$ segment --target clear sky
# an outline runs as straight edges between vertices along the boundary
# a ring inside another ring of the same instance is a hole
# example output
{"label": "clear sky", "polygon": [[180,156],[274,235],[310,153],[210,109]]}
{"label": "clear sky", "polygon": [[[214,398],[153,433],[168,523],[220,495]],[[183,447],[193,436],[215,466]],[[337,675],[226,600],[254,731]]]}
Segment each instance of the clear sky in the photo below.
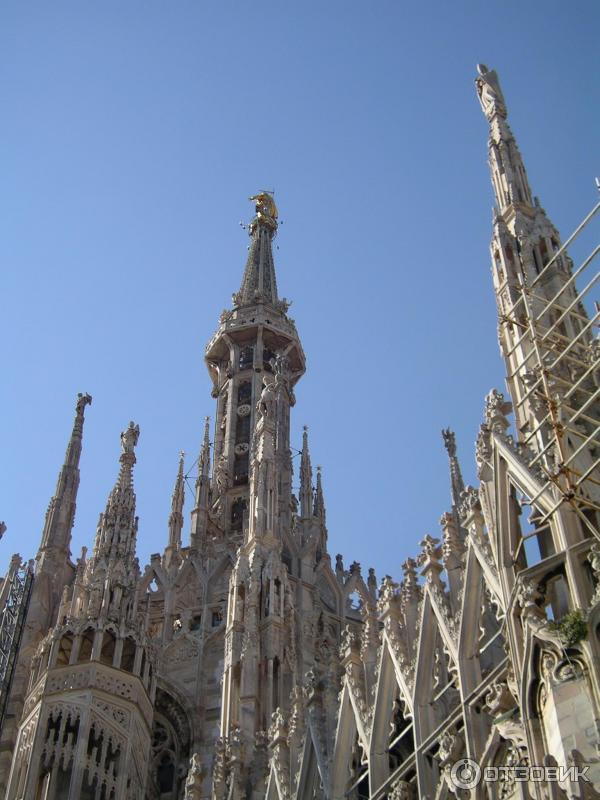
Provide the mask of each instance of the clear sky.
{"label": "clear sky", "polygon": [[566,238],[596,200],[600,122],[598,35],[600,6],[597,2],[354,2],[116,2],[6,2],[0,7],[0,259],[1,267],[0,516],[9,526],[0,547],[0,570],[14,552],[34,556],[69,434],[77,391],[94,395],[87,415],[73,553],[92,545],[98,514],[118,473],[119,433],[133,418],[141,427],[136,470],[140,561],[163,549],[179,450],[186,450],[188,468],[197,456],[204,417],[215,412],[202,352],[242,275],[248,236],[238,225],[253,214],[247,197],[261,188],[274,188],[282,220],[275,253],[280,293],[289,298],[309,364],[293,412],[293,446],[300,447],[302,424],[309,426],[313,464],[323,464],[330,551],[394,575],[425,533],[438,533],[438,519],[449,506],[449,480],[440,429],[455,428],[465,479],[475,482],[474,443],[488,389],[504,385],[489,264],[492,195],[486,161],[487,128],[472,84],[477,61],[497,69],[535,194]]}

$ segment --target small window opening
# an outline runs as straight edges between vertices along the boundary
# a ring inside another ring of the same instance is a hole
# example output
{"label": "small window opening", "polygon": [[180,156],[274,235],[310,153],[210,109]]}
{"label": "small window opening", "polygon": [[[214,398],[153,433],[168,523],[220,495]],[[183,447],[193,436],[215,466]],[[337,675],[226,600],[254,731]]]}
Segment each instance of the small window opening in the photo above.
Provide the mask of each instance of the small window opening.
{"label": "small window opening", "polygon": [[253,356],[254,354],[252,346],[248,346],[241,348],[239,358],[239,369],[242,370],[252,367],[253,363]]}

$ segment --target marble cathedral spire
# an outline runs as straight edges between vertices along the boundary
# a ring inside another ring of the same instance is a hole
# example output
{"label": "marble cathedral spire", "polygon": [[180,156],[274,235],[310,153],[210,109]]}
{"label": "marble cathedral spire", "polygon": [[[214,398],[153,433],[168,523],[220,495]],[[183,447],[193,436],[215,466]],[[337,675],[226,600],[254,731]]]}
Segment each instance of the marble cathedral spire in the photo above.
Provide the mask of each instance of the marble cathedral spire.
{"label": "marble cathedral spire", "polygon": [[66,562],[70,554],[71,534],[75,518],[76,500],[80,479],[79,464],[82,446],[85,407],[92,403],[92,396],[80,393],[77,400],[73,428],[67,447],[64,462],[59,474],[55,492],[50,501],[46,516],[41,542],[37,557],[39,569],[44,569],[46,564],[53,573],[57,567],[56,558]]}
{"label": "marble cathedral spire", "polygon": [[112,558],[117,554],[122,555],[135,553],[135,541],[137,529],[137,520],[135,516],[136,498],[133,483],[133,468],[136,462],[135,448],[139,438],[139,426],[130,421],[128,428],[121,435],[121,443],[120,468],[116,483],[109,495],[105,511],[101,516],[94,546],[94,557]]}
{"label": "marble cathedral spire", "polygon": [[304,425],[303,434],[303,442],[301,454],[300,473],[300,514],[302,518],[310,517],[312,513],[313,503],[312,469],[308,443],[308,428]]}
{"label": "marble cathedral spire", "polygon": [[209,417],[205,417],[203,439],[198,461],[198,475],[195,486],[195,497],[194,508],[192,512],[192,524],[191,543],[194,548],[198,548],[207,530],[209,504],[210,500],[210,475],[211,463],[209,429]]}
{"label": "marble cathedral spire", "polygon": [[181,535],[183,524],[183,511],[185,496],[184,459],[184,454],[182,451],[180,455],[177,475],[172,495],[171,510],[169,517],[169,547],[175,550],[181,549]]}
{"label": "marble cathedral spire", "polygon": [[136,499],[133,483],[133,468],[136,462],[135,448],[139,437],[139,426],[130,421],[128,428],[121,435],[120,469],[115,485],[109,494],[105,510],[100,515],[92,555],[86,565],[86,582],[93,587],[88,608],[88,616],[109,615],[116,618],[120,615],[120,605],[123,598],[134,586],[139,573],[139,567],[136,555],[136,544],[138,521],[136,514]]}
{"label": "marble cathedral spire", "polygon": [[[294,322],[287,314],[290,303],[278,297],[272,248],[272,242],[277,230],[278,211],[271,193],[262,192],[250,198],[255,206],[255,215],[249,225],[251,241],[240,289],[233,297],[233,308],[222,311],[218,329],[206,348],[205,358],[213,383],[213,396],[217,400],[213,453],[213,468],[210,486],[210,506],[206,526],[225,535],[225,541],[235,543],[243,534],[244,521],[249,519],[250,470],[257,422],[257,404],[264,389],[274,380],[277,359],[285,359],[286,381],[289,386],[289,404],[294,405],[293,387],[305,371],[305,358]],[[283,524],[289,526],[291,495],[292,466],[289,445],[289,417],[286,413],[277,426],[276,456],[280,478],[280,501]]]}
{"label": "marble cathedral spire", "polygon": [[268,192],[262,192],[250,198],[256,205],[256,215],[248,227],[251,239],[248,256],[239,292],[233,296],[235,306],[241,306],[250,305],[258,300],[275,305],[278,299],[275,268],[272,250],[272,241],[276,234],[278,222],[278,213],[272,194]]}
{"label": "marble cathedral spire", "polygon": [[197,487],[201,482],[201,478],[208,478],[210,474],[210,450],[209,427],[210,418],[207,416],[205,419],[203,441],[199,459]]}
{"label": "marble cathedral spire", "polygon": [[[580,322],[587,319],[585,310],[578,300],[576,288],[572,279],[572,264],[565,252],[561,253],[560,235],[531,191],[524,163],[514,136],[507,122],[507,108],[496,72],[480,64],[475,84],[482,109],[489,124],[488,159],[496,202],[491,246],[493,279],[499,318],[499,344],[506,363],[507,382],[515,413],[518,436],[532,447],[544,450],[547,443],[547,426],[540,421],[546,413],[544,402],[540,402],[532,388],[539,385],[539,365],[536,360],[536,352],[528,338],[531,324],[545,333],[554,328],[557,317],[565,318],[559,329],[555,329],[553,340],[546,338],[546,349],[558,335],[563,340],[576,336]],[[573,308],[573,315],[563,315],[562,308]],[[547,357],[553,360],[557,357],[548,350]],[[537,432],[535,439],[529,439],[532,431]],[[589,337],[582,336],[582,343],[587,343]]]}
{"label": "marble cathedral spire", "polygon": [[465,488],[465,486],[457,454],[456,438],[455,433],[449,429],[442,430],[442,436],[445,448],[448,454],[450,471],[452,503],[453,508],[457,509],[461,501],[461,495]]}
{"label": "marble cathedral spire", "polygon": [[317,466],[317,472],[314,503],[314,516],[320,519],[323,525],[325,525],[326,518],[326,514],[324,496],[322,484],[322,470],[321,466]]}
{"label": "marble cathedral spire", "polygon": [[489,160],[493,186],[499,211],[503,214],[512,206],[518,205],[525,207],[533,208],[534,204],[524,164],[514,136],[507,121],[507,109],[497,74],[494,70],[490,70],[484,65],[480,64],[477,69],[479,74],[475,81],[478,95],[483,112],[490,125],[489,145]]}

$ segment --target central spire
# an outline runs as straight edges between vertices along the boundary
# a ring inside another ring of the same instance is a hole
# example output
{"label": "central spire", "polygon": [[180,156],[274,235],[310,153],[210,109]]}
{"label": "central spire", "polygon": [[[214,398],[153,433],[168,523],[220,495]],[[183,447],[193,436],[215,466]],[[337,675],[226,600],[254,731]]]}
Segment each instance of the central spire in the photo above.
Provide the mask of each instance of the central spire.
{"label": "central spire", "polygon": [[233,295],[233,303],[237,308],[259,302],[268,303],[274,305],[278,299],[274,261],[272,251],[272,241],[277,231],[277,220],[278,214],[272,193],[263,191],[248,199],[255,202],[256,215],[249,225],[249,233],[251,237],[251,243],[241,286],[239,292]]}
{"label": "central spire", "polygon": [[[276,377],[277,371],[285,362],[286,381],[289,385],[289,406],[294,404],[293,388],[305,370],[305,358],[294,321],[287,314],[290,302],[278,297],[272,248],[272,240],[277,230],[278,212],[271,193],[263,191],[250,198],[255,203],[255,215],[249,226],[251,242],[240,290],[233,296],[233,309],[225,309],[220,316],[218,329],[206,347],[205,360],[213,382],[212,396],[217,400],[213,449],[213,472],[210,484],[207,477],[202,479],[210,498],[205,497],[208,526],[218,530],[222,541],[231,533],[234,540],[242,539],[249,513],[249,479],[259,398]],[[281,484],[277,489],[283,507],[279,510],[283,516],[289,515],[291,478],[291,456],[289,450],[289,407],[277,431],[277,457],[281,467]],[[208,466],[209,460],[207,445],[204,463]],[[195,535],[194,539],[200,547],[201,537]]]}

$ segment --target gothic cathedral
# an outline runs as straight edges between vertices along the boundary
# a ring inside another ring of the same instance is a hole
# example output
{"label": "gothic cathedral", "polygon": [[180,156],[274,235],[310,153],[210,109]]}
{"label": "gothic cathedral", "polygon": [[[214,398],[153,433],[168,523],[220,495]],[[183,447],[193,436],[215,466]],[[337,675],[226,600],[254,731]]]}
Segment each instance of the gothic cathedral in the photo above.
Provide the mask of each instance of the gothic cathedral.
{"label": "gothic cathedral", "polygon": [[[241,285],[204,352],[216,407],[212,439],[207,419],[200,451],[189,534],[183,536],[185,471],[182,455],[174,486],[166,547],[141,570],[136,554],[137,524],[134,474],[139,427],[131,421],[121,435],[118,474],[97,527],[94,544],[73,563],[70,550],[85,416],[92,397],[79,394],[72,431],[34,561],[14,556],[0,588],[0,796],[10,800],[307,800],[494,798],[540,800],[600,797],[600,760],[600,348],[594,334],[600,312],[589,315],[598,274],[592,274],[593,256],[575,268],[550,220],[531,191],[496,73],[480,64],[475,88],[489,127],[489,161],[496,202],[491,249],[501,351],[506,365],[508,395],[494,389],[487,395],[476,451],[479,486],[464,486],[453,432],[442,432],[450,463],[451,504],[440,520],[440,537],[426,536],[416,557],[405,560],[401,582],[387,575],[378,587],[374,571],[330,556],[321,472],[312,468],[306,429],[303,436],[297,497],[292,490],[290,417],[306,362],[299,335],[277,286],[272,246],[279,215],[269,192],[255,195],[248,256]],[[540,780],[518,780],[516,767],[542,768]],[[565,776],[553,783],[547,770],[565,768]],[[599,203],[580,227],[590,225]]]}

